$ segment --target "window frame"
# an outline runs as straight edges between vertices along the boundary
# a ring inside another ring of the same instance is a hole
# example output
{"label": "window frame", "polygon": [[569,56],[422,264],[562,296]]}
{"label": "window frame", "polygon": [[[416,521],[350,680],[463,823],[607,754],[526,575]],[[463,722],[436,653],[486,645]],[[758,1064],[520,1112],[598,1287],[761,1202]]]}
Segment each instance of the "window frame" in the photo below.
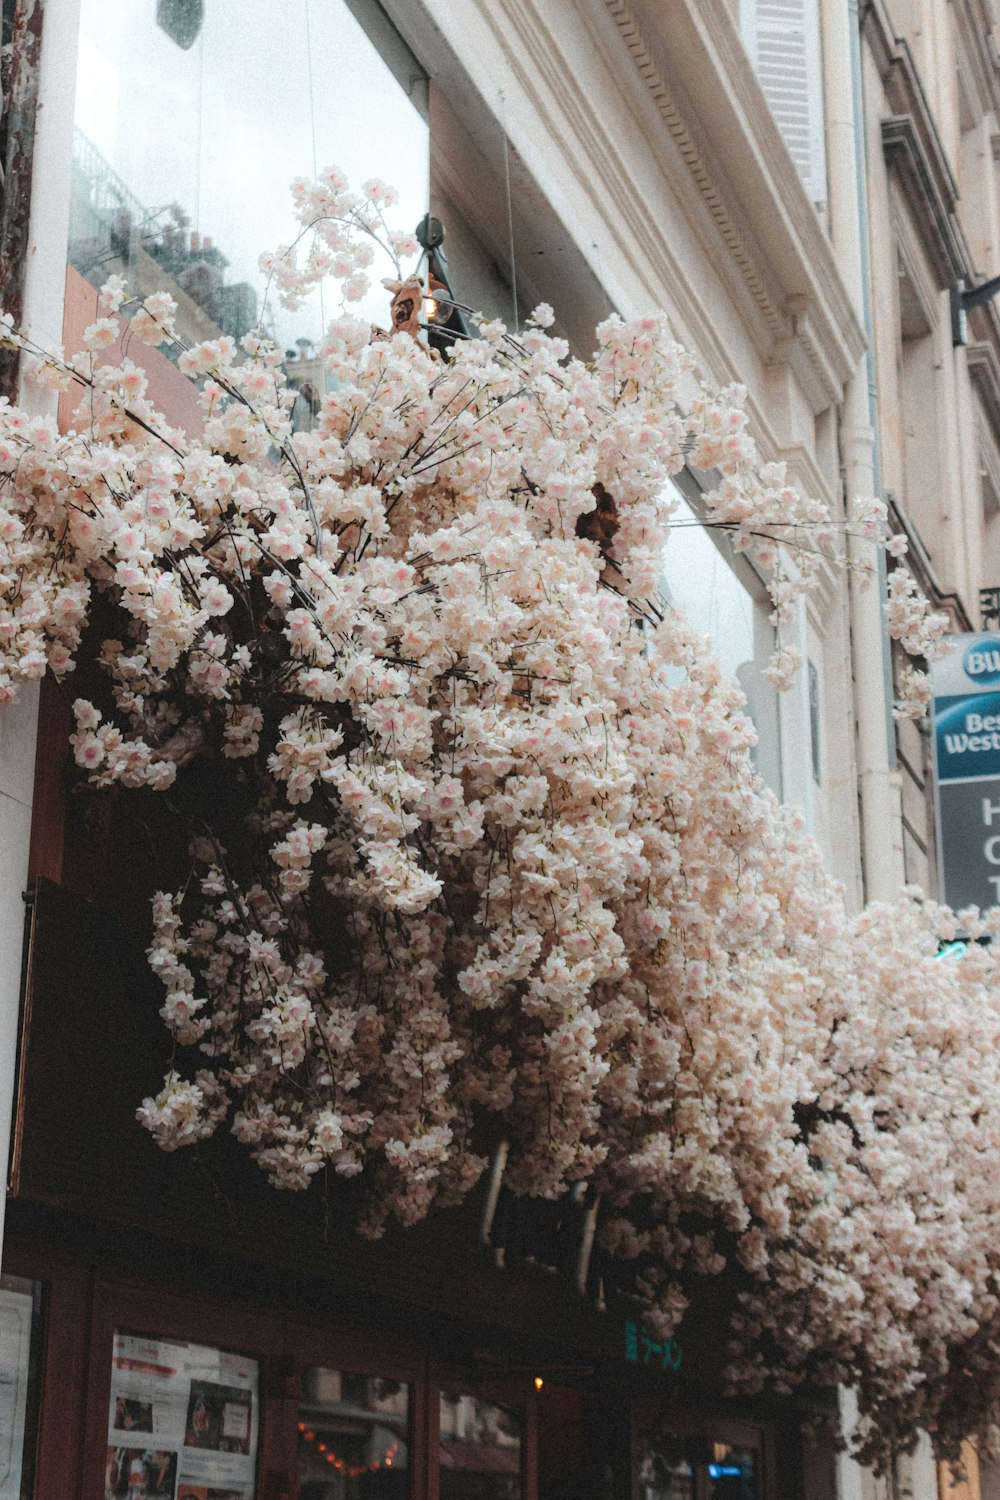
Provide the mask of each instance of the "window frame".
{"label": "window frame", "polygon": [[8,1239],[4,1243],[3,1273],[41,1282],[44,1289],[39,1401],[35,1433],[25,1432],[25,1444],[32,1440],[35,1445],[34,1496],[41,1500],[48,1496],[80,1494],[81,1469],[78,1436],[82,1429],[85,1400],[86,1344],[83,1330],[87,1327],[89,1279],[85,1268],[70,1255],[47,1247],[29,1247]]}
{"label": "window frame", "polygon": [[260,1367],[256,1500],[293,1500],[298,1491],[297,1448],[300,1392],[306,1367],[319,1365],[360,1374],[393,1378],[410,1385],[409,1500],[439,1500],[439,1406],[442,1390],[457,1390],[517,1411],[522,1421],[521,1500],[538,1500],[538,1402],[531,1376],[520,1371],[483,1377],[475,1366],[460,1359],[440,1359],[417,1342],[381,1330],[341,1325],[337,1308],[319,1307],[316,1318],[272,1304],[256,1309],[210,1292],[192,1294],[175,1285],[152,1284],[129,1275],[91,1279],[87,1267],[71,1256],[17,1245],[9,1247],[4,1270],[45,1282],[47,1299],[35,1485],[36,1500],[74,1493],[96,1500],[103,1496],[114,1334],[121,1329],[232,1350],[256,1359]]}
{"label": "window frame", "polygon": [[[703,1438],[708,1442],[718,1441],[752,1449],[758,1457],[756,1500],[776,1500],[775,1480],[776,1462],[774,1429],[769,1423],[720,1413],[712,1404],[699,1409],[689,1405],[674,1406],[670,1399],[650,1396],[633,1399],[631,1415],[631,1454],[632,1500],[642,1500],[639,1473],[640,1445],[643,1433],[655,1419],[681,1437]],[[695,1500],[707,1500],[707,1486],[696,1480]]]}
{"label": "window frame", "polygon": [[453,1391],[518,1412],[522,1422],[521,1470],[521,1500],[538,1500],[538,1400],[532,1377],[519,1371],[505,1378],[500,1374],[485,1376],[475,1371],[433,1360],[429,1362],[427,1388],[429,1415],[429,1463],[427,1468],[428,1486],[426,1500],[440,1500],[440,1401],[445,1390]]}
{"label": "window frame", "polygon": [[374,1329],[360,1330],[338,1325],[332,1313],[330,1322],[321,1327],[297,1313],[285,1317],[279,1368],[267,1398],[280,1406],[279,1432],[276,1440],[284,1454],[278,1469],[289,1476],[289,1494],[297,1494],[297,1444],[299,1408],[304,1372],[309,1367],[335,1368],[342,1372],[395,1379],[409,1386],[409,1500],[425,1500],[427,1490],[426,1475],[431,1451],[428,1439],[429,1426],[427,1364],[426,1352],[409,1340]]}
{"label": "window frame", "polygon": [[275,1318],[214,1298],[193,1297],[174,1287],[160,1287],[124,1278],[98,1281],[93,1292],[87,1367],[83,1388],[82,1495],[96,1499],[103,1496],[107,1449],[108,1408],[113,1368],[113,1339],[116,1331],[126,1329],[166,1339],[189,1341],[243,1354],[258,1360],[260,1372],[258,1395],[258,1444],[255,1471],[256,1500],[281,1496],[280,1433],[271,1392],[280,1375],[280,1353],[274,1349]]}
{"label": "window frame", "polygon": [[[718,471],[701,471],[686,465],[668,481],[690,508],[724,565],[729,568],[737,584],[746,594],[754,611],[761,609],[769,616],[773,608],[767,590],[767,577],[757,563],[747,554],[735,552],[727,535],[708,518],[704,496],[719,483],[721,476]],[[777,786],[755,766],[759,774],[784,806],[797,799],[788,795],[790,782],[789,767],[790,728],[787,695],[771,689],[774,701],[773,754],[776,760]],[[778,647],[779,629],[768,621],[771,637],[771,651]],[[762,672],[766,662],[758,658],[755,647],[753,659]],[[794,627],[786,627],[789,633],[794,628],[798,645],[800,619]],[[676,606],[687,620],[683,599]],[[713,640],[713,654],[717,655],[719,643]],[[669,537],[664,553],[669,554]],[[760,740],[760,726],[754,724]],[[666,577],[666,564],[662,575]]]}

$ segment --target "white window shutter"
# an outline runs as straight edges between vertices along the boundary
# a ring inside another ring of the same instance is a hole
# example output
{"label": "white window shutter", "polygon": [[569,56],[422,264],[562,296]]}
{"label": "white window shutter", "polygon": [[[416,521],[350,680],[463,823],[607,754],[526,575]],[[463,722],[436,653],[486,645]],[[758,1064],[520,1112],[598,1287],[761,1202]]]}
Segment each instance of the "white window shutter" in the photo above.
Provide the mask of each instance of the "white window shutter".
{"label": "white window shutter", "polygon": [[815,204],[825,203],[827,195],[818,0],[740,0],[740,24],[744,42],[764,93],[801,178]]}

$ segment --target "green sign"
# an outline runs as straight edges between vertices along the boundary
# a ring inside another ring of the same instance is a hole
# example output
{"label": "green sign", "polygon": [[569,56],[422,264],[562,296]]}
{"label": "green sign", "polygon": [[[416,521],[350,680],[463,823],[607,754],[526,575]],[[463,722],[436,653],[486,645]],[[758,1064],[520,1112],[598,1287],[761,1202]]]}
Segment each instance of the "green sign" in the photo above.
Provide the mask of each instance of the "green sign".
{"label": "green sign", "polygon": [[678,1371],[682,1362],[682,1348],[676,1339],[656,1341],[644,1326],[628,1319],[624,1324],[625,1344],[625,1357],[629,1363],[658,1369]]}

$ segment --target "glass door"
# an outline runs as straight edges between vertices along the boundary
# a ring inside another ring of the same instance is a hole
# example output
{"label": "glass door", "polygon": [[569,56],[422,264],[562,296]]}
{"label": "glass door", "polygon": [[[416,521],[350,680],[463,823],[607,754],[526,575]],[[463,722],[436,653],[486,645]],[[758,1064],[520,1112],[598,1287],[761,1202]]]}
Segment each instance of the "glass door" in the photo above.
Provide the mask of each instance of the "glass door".
{"label": "glass door", "polygon": [[633,1493],[636,1500],[767,1500],[763,1430],[752,1424],[655,1408],[644,1402],[636,1404]]}

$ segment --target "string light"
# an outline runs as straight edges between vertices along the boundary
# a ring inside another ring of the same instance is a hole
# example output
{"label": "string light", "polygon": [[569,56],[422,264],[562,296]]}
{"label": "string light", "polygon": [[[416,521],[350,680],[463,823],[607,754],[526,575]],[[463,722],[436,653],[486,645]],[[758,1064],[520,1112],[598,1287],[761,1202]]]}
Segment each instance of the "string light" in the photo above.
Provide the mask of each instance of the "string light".
{"label": "string light", "polygon": [[303,1440],[311,1444],[315,1442],[318,1451],[335,1470],[349,1478],[359,1478],[365,1474],[377,1472],[382,1468],[392,1469],[399,1450],[399,1443],[395,1442],[385,1449],[383,1456],[361,1464],[350,1464],[337,1456],[334,1450],[323,1442],[316,1443],[316,1432],[304,1422],[298,1422],[298,1430]]}

